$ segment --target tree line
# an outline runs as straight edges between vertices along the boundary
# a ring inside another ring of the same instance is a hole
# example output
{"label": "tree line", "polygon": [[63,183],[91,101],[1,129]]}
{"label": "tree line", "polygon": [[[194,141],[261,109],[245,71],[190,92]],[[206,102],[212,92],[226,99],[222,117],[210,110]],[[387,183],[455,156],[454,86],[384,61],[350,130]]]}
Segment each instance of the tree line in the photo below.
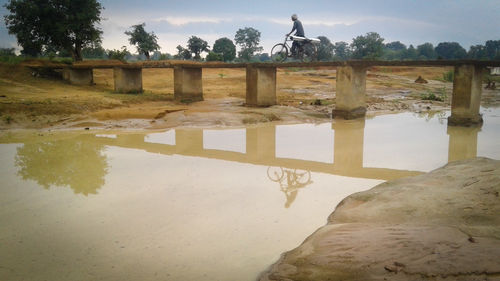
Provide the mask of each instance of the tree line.
{"label": "tree line", "polygon": [[[102,19],[101,14],[103,7],[97,0],[10,0],[3,6],[10,12],[4,18],[9,33],[16,36],[18,44],[22,47],[21,54],[25,56],[38,57],[72,57],[76,62],[84,58],[93,59],[112,59],[129,60],[133,59],[160,60],[168,59],[201,60],[204,52],[206,61],[270,61],[269,53],[265,53],[260,45],[261,32],[251,27],[240,28],[236,32],[234,41],[226,37],[217,39],[212,47],[203,39],[194,35],[189,38],[185,46],[178,45],[176,54],[161,53],[157,35],[153,32],[147,32],[144,23],[131,26],[125,33],[128,37],[130,44],[136,47],[138,55],[131,54],[125,46],[118,50],[105,50],[102,46],[102,31],[97,27]],[[354,37],[351,44],[341,41],[332,43],[326,36],[319,36],[318,59],[322,61],[357,59],[410,60],[458,59],[500,60],[500,40],[489,40],[483,45],[473,45],[467,52],[458,42],[442,42],[435,46],[431,43],[426,43],[416,46],[411,45],[407,46],[399,41],[384,43],[384,39],[376,31]],[[14,48],[0,48],[0,56],[14,55]],[[241,49],[236,53],[236,44]]]}

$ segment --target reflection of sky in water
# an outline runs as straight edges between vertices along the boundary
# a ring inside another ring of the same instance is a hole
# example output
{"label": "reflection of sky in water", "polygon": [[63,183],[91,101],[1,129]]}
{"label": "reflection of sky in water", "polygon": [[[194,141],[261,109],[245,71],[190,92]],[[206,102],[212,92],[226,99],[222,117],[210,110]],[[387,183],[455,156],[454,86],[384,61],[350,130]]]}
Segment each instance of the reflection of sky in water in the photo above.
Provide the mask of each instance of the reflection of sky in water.
{"label": "reflection of sky in water", "polygon": [[146,135],[145,140],[145,142],[152,143],[174,145],[176,144],[175,137],[175,130],[167,130],[169,131],[158,133],[153,133]]}
{"label": "reflection of sky in water", "polygon": [[482,108],[481,112],[485,121],[478,136],[478,156],[480,156],[498,159],[500,160],[500,108]]}
{"label": "reflection of sky in water", "polygon": [[211,149],[244,153],[246,152],[246,129],[236,129],[214,130],[209,130],[205,129],[203,132],[203,149]]}
{"label": "reflection of sky in water", "polygon": [[334,153],[334,131],[332,130],[331,123],[318,124],[320,125],[311,124],[289,125],[282,125],[276,126],[276,157],[281,158],[287,158],[313,161],[327,163],[333,163]]}

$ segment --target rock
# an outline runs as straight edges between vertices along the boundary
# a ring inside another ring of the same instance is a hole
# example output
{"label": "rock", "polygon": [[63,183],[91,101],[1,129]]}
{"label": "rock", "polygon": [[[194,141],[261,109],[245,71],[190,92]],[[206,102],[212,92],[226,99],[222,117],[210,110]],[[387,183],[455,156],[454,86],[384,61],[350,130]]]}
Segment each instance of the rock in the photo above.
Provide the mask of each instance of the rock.
{"label": "rock", "polygon": [[500,270],[500,208],[500,199],[494,194],[500,191],[500,161],[482,158],[468,160],[451,163],[430,173],[384,183],[364,192],[354,194],[344,199],[330,216],[326,225],[307,238],[301,246],[282,255],[281,259],[262,275],[261,280],[435,280],[438,275],[440,280],[489,280],[493,276],[497,277]]}
{"label": "rock", "polygon": [[415,83],[419,83],[424,84],[428,83],[428,81],[424,79],[420,76],[415,80]]}

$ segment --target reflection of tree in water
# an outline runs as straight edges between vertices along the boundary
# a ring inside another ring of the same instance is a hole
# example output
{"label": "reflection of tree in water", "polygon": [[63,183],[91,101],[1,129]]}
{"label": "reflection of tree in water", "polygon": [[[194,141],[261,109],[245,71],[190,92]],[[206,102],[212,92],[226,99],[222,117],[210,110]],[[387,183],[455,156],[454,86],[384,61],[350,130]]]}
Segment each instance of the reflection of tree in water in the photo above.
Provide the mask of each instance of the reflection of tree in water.
{"label": "reflection of tree in water", "polygon": [[309,184],[312,183],[310,171],[301,170],[293,169],[289,169],[278,167],[269,167],[267,171],[268,178],[273,181],[279,182],[280,186],[280,190],[285,194],[286,198],[285,208],[289,208],[296,198],[299,189],[304,187]]}
{"label": "reflection of tree in water", "polygon": [[17,155],[15,160],[16,166],[20,168],[17,174],[25,180],[33,180],[48,190],[51,186],[68,186],[73,190],[75,194],[97,194],[97,190],[104,184],[108,166],[106,156],[101,153],[103,146],[87,141],[74,139],[53,141],[41,143],[31,143],[17,149]]}

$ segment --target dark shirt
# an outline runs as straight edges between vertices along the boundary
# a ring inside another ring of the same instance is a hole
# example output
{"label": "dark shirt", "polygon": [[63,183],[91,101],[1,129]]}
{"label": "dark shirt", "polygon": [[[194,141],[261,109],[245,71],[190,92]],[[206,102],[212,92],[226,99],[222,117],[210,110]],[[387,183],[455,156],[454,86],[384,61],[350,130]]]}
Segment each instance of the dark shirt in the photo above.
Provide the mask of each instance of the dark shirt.
{"label": "dark shirt", "polygon": [[296,31],[295,35],[298,36],[305,37],[305,35],[303,27],[301,22],[298,19],[294,21],[294,23],[293,28],[291,32]]}

